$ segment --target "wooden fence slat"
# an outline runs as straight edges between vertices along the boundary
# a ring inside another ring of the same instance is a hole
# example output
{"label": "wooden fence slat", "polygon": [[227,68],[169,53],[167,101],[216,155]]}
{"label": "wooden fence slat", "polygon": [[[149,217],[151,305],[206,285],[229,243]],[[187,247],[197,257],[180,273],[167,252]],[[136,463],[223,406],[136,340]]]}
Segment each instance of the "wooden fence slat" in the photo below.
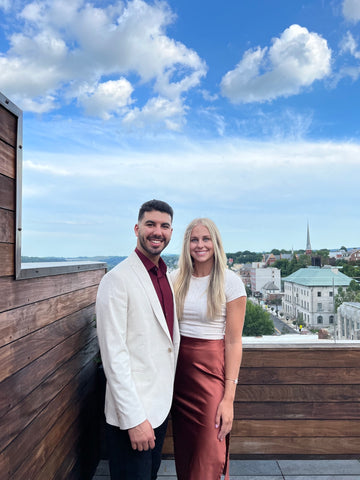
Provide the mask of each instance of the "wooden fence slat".
{"label": "wooden fence slat", "polygon": [[61,343],[68,337],[72,335],[77,331],[82,329],[93,318],[94,312],[94,306],[90,306],[76,313],[51,324],[17,341],[5,346],[0,349],[0,363],[2,367],[0,371],[0,381],[1,381],[12,375],[57,345]]}
{"label": "wooden fence slat", "polygon": [[[238,436],[243,437],[314,437],[312,436],[337,437],[341,438],[348,436],[355,437],[360,435],[360,420],[240,420],[234,419],[230,437]],[[172,422],[170,417],[167,432],[167,436],[173,436]]]}
{"label": "wooden fence slat", "polygon": [[256,402],[260,400],[262,402],[311,402],[355,402],[360,400],[360,385],[299,385],[247,385],[237,389],[235,400],[239,402]]}
{"label": "wooden fence slat", "polygon": [[[39,480],[39,471],[45,468],[46,474],[50,475],[59,464],[64,456],[73,446],[73,441],[78,435],[78,431],[81,426],[78,418],[81,408],[81,402],[77,401],[72,405],[72,409],[67,409],[57,421],[57,422],[44,437],[42,442],[38,446],[32,453],[29,460],[26,463],[26,467],[20,468],[13,474],[13,480],[27,480],[30,478],[36,478]],[[67,432],[59,445],[59,431]],[[77,418],[75,422],[73,423],[74,417]],[[64,452],[64,447],[67,451]],[[51,456],[52,460],[49,460]],[[51,478],[48,476],[48,480]],[[66,476],[62,478],[68,478]]]}
{"label": "wooden fence slat", "polygon": [[0,105],[0,139],[4,141],[8,144],[14,147],[16,146],[17,134],[17,117],[9,111]]}
{"label": "wooden fence slat", "polygon": [[334,367],[330,369],[326,368],[318,368],[315,366],[311,367],[305,367],[300,369],[291,367],[242,368],[240,372],[238,389],[242,389],[242,385],[270,384],[268,385],[285,384],[289,385],[294,384],[310,385],[313,384],[317,385],[328,384],[360,384],[360,372],[359,368],[352,368]]}
{"label": "wooden fence slat", "polygon": [[341,439],[342,437],[351,436],[351,437],[360,436],[360,420],[262,420],[234,420],[231,436],[258,437],[315,437],[338,437]]}
{"label": "wooden fence slat", "polygon": [[[28,396],[35,388],[43,382],[55,371],[62,365],[80,352],[84,357],[93,356],[97,353],[98,347],[95,329],[85,327],[74,334],[36,360],[2,382],[0,392],[0,418],[6,415]],[[0,445],[4,441],[0,428]]]}
{"label": "wooden fence slat", "polygon": [[[0,208],[0,242],[7,243],[15,243],[15,217],[14,212]],[[14,248],[14,245],[11,247]]]}
{"label": "wooden fence slat", "polygon": [[254,348],[254,346],[244,344],[244,354],[241,368],[250,367],[262,368],[271,367],[296,367],[300,369],[307,367],[320,367],[324,368],[343,367],[360,367],[360,363],[359,346],[352,344],[340,344],[342,343],[326,344],[316,343],[316,347],[314,344],[303,344],[300,348],[289,345],[285,346],[277,344],[276,348]]}
{"label": "wooden fence slat", "polygon": [[[91,381],[95,378],[95,371],[97,367],[91,358],[86,367],[74,378],[73,382],[60,391],[58,395],[54,398],[32,423],[29,427],[24,429],[19,436],[0,453],[0,470],[5,476],[4,480],[12,480],[15,472],[20,468],[26,469],[26,461],[32,454],[35,449],[42,443],[42,439],[57,422],[57,420],[67,409],[71,409],[72,404],[78,400],[81,391],[85,388],[89,389],[94,387]],[[59,431],[58,436],[58,442],[60,444],[63,431]],[[76,438],[73,443],[76,444]],[[73,420],[76,421],[76,416]]]}
{"label": "wooden fence slat", "polygon": [[358,402],[332,403],[324,402],[291,402],[268,402],[264,403],[258,402],[243,402],[234,404],[235,418],[239,419],[276,420],[280,419],[325,420],[347,420],[351,419],[360,420],[360,401]]}
{"label": "wooden fence slat", "polygon": [[[8,243],[0,243],[0,276],[8,276],[12,279],[15,273],[15,251],[14,244]],[[0,285],[0,290],[1,294],[0,298],[2,297],[3,293]]]}
{"label": "wooden fence slat", "polygon": [[4,143],[0,140],[0,174],[8,177],[15,180],[16,172],[16,152],[14,148]]}
{"label": "wooden fence slat", "polygon": [[[15,211],[15,196],[16,188],[14,179],[0,174],[0,207],[8,210]],[[1,171],[1,145],[0,143],[0,173]]]}
{"label": "wooden fence slat", "polygon": [[256,439],[249,437],[235,437],[231,439],[230,448],[230,452],[236,452],[236,454],[245,454],[249,453],[263,455],[270,454],[276,456],[279,454],[286,455],[331,455],[335,456],[346,455],[357,455],[360,450],[360,437],[344,437],[339,442],[339,438],[323,437],[290,438],[286,437],[281,437],[271,438],[267,437],[261,438],[257,437]]}
{"label": "wooden fence slat", "polygon": [[[19,403],[11,410],[7,414],[2,420],[2,426],[0,434],[1,444],[4,448],[25,428],[26,428],[46,405],[51,402],[61,389],[65,387],[79,372],[89,361],[89,357],[84,355],[84,352],[80,352],[69,361],[64,364],[60,367],[42,383],[38,386],[19,404]],[[93,348],[93,354],[96,354],[95,348],[96,344],[94,341]]]}
{"label": "wooden fence slat", "polygon": [[95,303],[97,290],[97,285],[73,292],[41,301],[11,310],[0,313],[0,347],[16,340],[30,333],[86,307]]}
{"label": "wooden fence slat", "polygon": [[95,270],[43,277],[14,281],[8,278],[0,278],[0,290],[2,294],[0,297],[0,312],[27,305],[43,300],[75,291],[91,286],[98,285],[105,271],[101,270]]}

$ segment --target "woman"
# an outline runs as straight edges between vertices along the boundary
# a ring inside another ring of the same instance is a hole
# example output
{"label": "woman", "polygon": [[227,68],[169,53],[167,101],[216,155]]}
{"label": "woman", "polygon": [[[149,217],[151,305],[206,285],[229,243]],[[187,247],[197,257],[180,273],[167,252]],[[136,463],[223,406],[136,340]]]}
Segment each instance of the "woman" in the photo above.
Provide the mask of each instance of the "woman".
{"label": "woman", "polygon": [[174,285],[178,316],[180,323],[181,343],[176,376],[172,415],[176,469],[178,480],[219,480],[223,474],[229,480],[229,436],[233,419],[233,405],[238,375],[242,357],[242,334],[246,305],[246,292],[241,278],[225,267],[227,262],[219,232],[215,224],[209,218],[194,219],[186,229],[179,264],[179,269],[171,274]]}

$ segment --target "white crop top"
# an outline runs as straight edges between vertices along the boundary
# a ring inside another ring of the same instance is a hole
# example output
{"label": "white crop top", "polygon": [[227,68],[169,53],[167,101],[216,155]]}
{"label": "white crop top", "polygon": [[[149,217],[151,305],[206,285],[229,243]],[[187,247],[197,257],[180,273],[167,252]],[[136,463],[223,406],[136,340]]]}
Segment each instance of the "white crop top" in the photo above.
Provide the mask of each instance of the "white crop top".
{"label": "white crop top", "polygon": [[[202,277],[193,277],[191,279],[189,289],[185,299],[183,316],[179,321],[180,333],[185,336],[195,338],[211,339],[216,340],[224,338],[226,321],[226,305],[223,305],[221,316],[211,320],[207,316],[207,289],[210,276]],[[229,269],[225,270],[225,289],[226,303],[243,296],[246,296],[246,291],[242,279]],[[171,280],[174,281],[178,273],[178,269],[170,273]]]}

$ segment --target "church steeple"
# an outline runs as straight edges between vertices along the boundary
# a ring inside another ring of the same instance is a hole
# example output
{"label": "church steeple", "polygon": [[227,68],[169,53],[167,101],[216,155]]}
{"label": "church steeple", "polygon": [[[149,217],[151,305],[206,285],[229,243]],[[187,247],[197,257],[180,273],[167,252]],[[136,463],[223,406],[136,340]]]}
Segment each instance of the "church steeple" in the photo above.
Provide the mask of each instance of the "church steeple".
{"label": "church steeple", "polygon": [[309,224],[309,222],[307,222],[307,235],[306,252],[304,252],[308,255],[311,255],[312,251],[310,239]]}

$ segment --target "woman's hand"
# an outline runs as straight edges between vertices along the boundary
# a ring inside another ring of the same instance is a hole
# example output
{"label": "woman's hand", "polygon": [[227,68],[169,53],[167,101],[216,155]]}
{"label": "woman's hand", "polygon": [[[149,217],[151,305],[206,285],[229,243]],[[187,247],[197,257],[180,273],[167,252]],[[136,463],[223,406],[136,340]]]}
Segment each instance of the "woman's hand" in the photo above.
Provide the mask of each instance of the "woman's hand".
{"label": "woman's hand", "polygon": [[215,421],[215,427],[219,429],[218,438],[221,442],[231,430],[233,421],[234,414],[233,409],[233,401],[229,399],[223,399],[218,406]]}

